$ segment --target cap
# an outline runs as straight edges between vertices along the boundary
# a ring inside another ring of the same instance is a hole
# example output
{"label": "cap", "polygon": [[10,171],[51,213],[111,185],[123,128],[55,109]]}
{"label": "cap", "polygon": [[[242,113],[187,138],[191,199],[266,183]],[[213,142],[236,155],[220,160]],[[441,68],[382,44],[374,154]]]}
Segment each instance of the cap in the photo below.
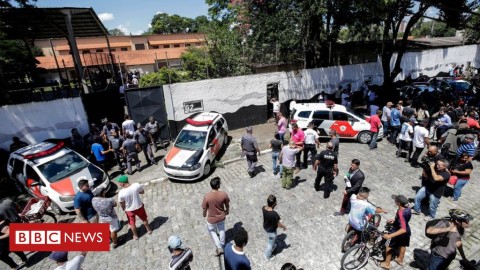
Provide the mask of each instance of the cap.
{"label": "cap", "polygon": [[392,199],[396,200],[394,201],[400,203],[400,205],[405,206],[407,206],[409,203],[408,199],[405,196],[401,195],[392,195]]}
{"label": "cap", "polygon": [[177,235],[173,235],[168,238],[169,247],[172,249],[178,249],[182,248],[182,238]]}
{"label": "cap", "polygon": [[117,182],[122,183],[128,183],[128,176],[124,175],[120,176],[117,180]]}
{"label": "cap", "polygon": [[408,120],[411,122],[416,124],[419,122],[413,117]]}
{"label": "cap", "polygon": [[473,140],[475,138],[473,134],[467,134],[465,137],[465,139],[472,139]]}
{"label": "cap", "polygon": [[49,258],[57,262],[67,262],[68,260],[68,252],[62,251],[53,251],[49,256]]}

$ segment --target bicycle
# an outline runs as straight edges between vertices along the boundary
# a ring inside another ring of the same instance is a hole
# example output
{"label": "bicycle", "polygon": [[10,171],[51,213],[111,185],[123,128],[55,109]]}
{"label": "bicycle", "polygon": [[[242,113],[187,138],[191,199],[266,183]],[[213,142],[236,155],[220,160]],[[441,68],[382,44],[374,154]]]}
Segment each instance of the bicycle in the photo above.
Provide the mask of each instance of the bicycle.
{"label": "bicycle", "polygon": [[[341,248],[341,252],[344,253],[349,249],[356,244],[359,239],[361,232],[356,230],[348,223],[345,228],[345,230],[347,233],[343,240],[342,241]],[[367,219],[368,224],[369,224],[377,228],[380,224],[381,220],[381,215],[379,214],[372,214],[374,215],[370,215]]]}
{"label": "bicycle", "polygon": [[57,219],[54,213],[47,211],[51,203],[51,199],[47,196],[42,197],[35,197],[30,199],[22,211],[19,215],[20,219],[21,219],[22,223],[57,223]]}
{"label": "bicycle", "polygon": [[361,236],[361,242],[355,245],[346,251],[342,257],[341,261],[341,265],[342,269],[347,270],[355,270],[363,268],[367,263],[370,257],[374,258],[378,261],[383,261],[385,258],[387,240],[383,238],[383,235],[387,233],[392,228],[392,224],[385,224],[385,231],[381,232],[377,228],[367,224],[360,234]]}

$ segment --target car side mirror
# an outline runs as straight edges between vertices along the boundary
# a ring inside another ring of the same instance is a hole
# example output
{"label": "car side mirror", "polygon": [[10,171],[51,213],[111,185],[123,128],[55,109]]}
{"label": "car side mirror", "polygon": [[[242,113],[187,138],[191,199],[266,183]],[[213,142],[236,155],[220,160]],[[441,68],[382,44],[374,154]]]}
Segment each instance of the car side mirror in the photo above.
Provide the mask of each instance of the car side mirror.
{"label": "car side mirror", "polygon": [[210,147],[214,147],[216,145],[214,143],[210,143],[209,146]]}
{"label": "car side mirror", "polygon": [[29,185],[32,186],[44,186],[43,183],[42,183],[39,181],[34,181],[34,182]]}

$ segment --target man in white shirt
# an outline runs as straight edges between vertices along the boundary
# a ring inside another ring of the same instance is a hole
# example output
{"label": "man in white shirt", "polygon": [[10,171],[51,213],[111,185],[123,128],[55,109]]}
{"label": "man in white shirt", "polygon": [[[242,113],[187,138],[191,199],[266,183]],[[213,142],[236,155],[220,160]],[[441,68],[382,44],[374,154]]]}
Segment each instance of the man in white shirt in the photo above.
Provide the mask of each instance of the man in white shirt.
{"label": "man in white shirt", "polygon": [[318,133],[314,130],[313,129],[314,125],[311,121],[307,126],[307,130],[304,131],[304,144],[303,161],[303,165],[304,169],[308,169],[308,154],[310,151],[311,155],[311,157],[312,165],[315,161],[316,155],[317,153],[316,148],[320,147],[320,143],[318,139],[319,137]]}
{"label": "man in white shirt", "polygon": [[125,115],[124,120],[123,124],[122,122],[122,128],[124,136],[126,133],[127,135],[127,131],[131,131],[132,135],[135,131],[135,123],[132,119],[131,120],[129,115]]}
{"label": "man in white shirt", "polygon": [[413,136],[413,127],[417,122],[415,118],[410,118],[408,122],[404,122],[402,125],[401,131],[398,137],[399,139],[398,145],[397,147],[398,149],[396,155],[398,157],[400,157],[403,150],[407,150],[407,155],[405,161],[408,163],[411,152],[411,144]]}
{"label": "man in white shirt", "polygon": [[419,155],[423,152],[424,148],[429,146],[429,132],[425,127],[427,123],[425,121],[421,121],[414,129],[413,142],[412,141],[414,148],[415,146],[415,150],[411,159],[411,166],[414,167],[419,167],[418,161]]}
{"label": "man in white shirt", "polygon": [[49,256],[49,258],[56,262],[57,266],[54,270],[74,270],[81,269],[81,266],[85,259],[87,252],[82,252],[71,260],[68,260],[68,252],[62,251],[53,251]]}
{"label": "man in white shirt", "polygon": [[270,103],[272,104],[273,108],[273,117],[276,121],[277,118],[277,115],[280,111],[280,102],[275,98],[271,98]]}
{"label": "man in white shirt", "polygon": [[122,175],[116,180],[123,189],[119,191],[118,196],[118,201],[123,210],[125,211],[128,219],[129,226],[132,231],[133,237],[134,240],[138,240],[138,236],[135,224],[135,216],[138,216],[142,221],[146,228],[148,235],[152,234],[152,230],[149,224],[147,215],[140,194],[144,194],[144,190],[142,186],[138,183],[130,184],[126,175]]}

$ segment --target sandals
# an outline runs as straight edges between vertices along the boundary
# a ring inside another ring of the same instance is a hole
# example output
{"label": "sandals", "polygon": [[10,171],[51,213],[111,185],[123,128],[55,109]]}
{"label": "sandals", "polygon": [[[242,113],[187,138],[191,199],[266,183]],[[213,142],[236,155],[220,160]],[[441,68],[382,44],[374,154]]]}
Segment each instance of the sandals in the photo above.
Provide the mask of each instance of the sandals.
{"label": "sandals", "polygon": [[394,260],[398,265],[402,266],[405,264],[398,261],[399,260],[394,259]]}

